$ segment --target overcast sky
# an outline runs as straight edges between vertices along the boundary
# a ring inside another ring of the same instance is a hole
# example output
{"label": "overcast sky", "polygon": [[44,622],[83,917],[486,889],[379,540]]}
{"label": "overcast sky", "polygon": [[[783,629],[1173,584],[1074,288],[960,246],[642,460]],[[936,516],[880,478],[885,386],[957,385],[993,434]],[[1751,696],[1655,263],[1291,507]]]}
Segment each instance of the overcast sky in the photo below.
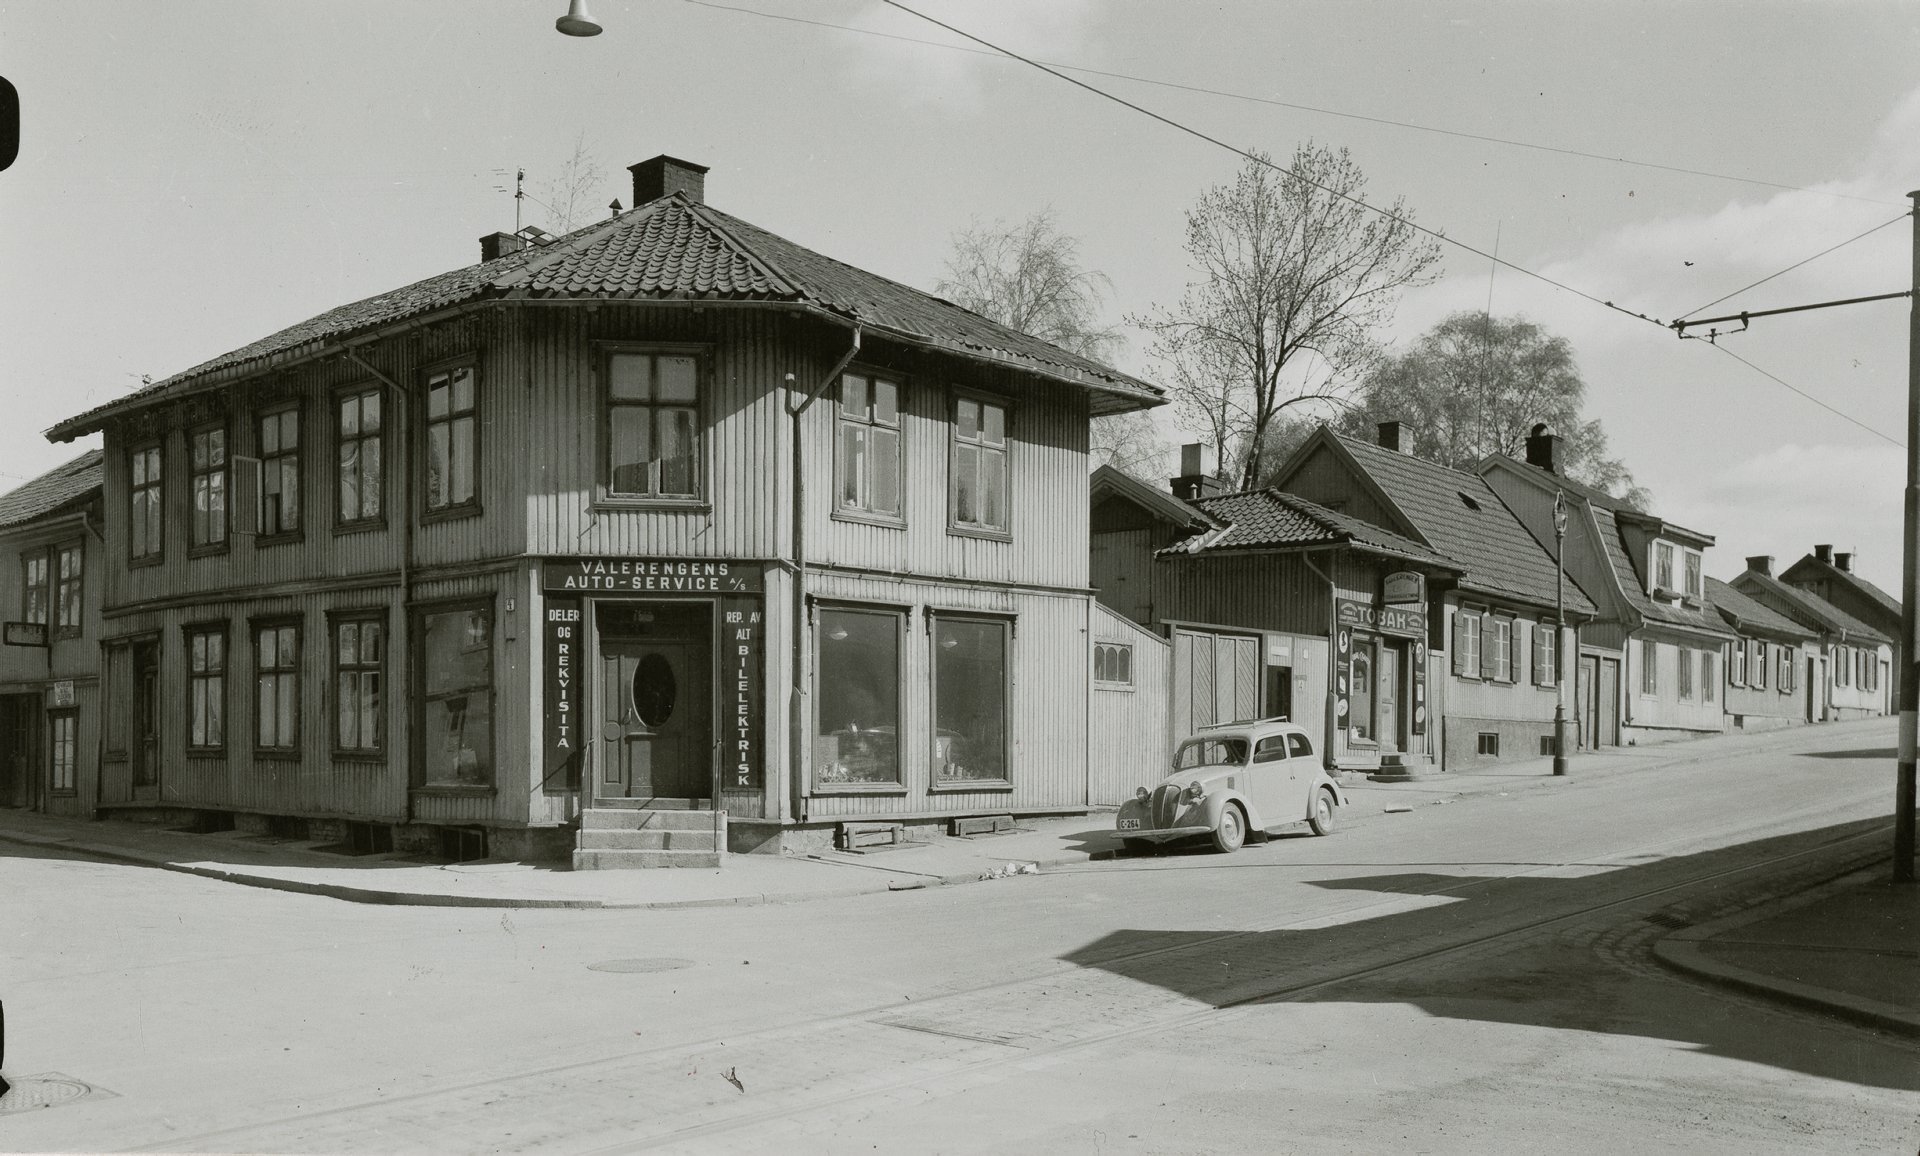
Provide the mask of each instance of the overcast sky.
{"label": "overcast sky", "polygon": [[[53,422],[331,307],[476,260],[480,234],[513,226],[512,170],[539,195],[581,141],[610,173],[592,203],[631,199],[625,166],[665,151],[710,166],[709,202],[808,246],[907,283],[931,289],[955,229],[1050,207],[1112,284],[1111,319],[1175,301],[1189,276],[1180,247],[1184,212],[1208,186],[1232,180],[1239,158],[1017,63],[892,37],[959,43],[939,29],[870,0],[589,0],[606,34],[582,41],[552,31],[566,0],[336,0],[308,3],[0,2],[0,72],[21,91],[22,154],[0,183],[0,489],[76,454],[39,436]],[[1076,74],[1217,137],[1284,157],[1307,138],[1350,148],[1378,202],[1404,196],[1422,224],[1603,299],[1668,320],[1904,213],[1920,175],[1920,8],[1907,2],[1549,3],[920,0],[922,10],[1037,58],[1166,84]],[[1818,541],[1856,550],[1868,578],[1898,590],[1908,311],[1904,300],[1765,320],[1713,349],[1452,249],[1439,282],[1404,299],[1390,337],[1402,343],[1457,307],[1528,315],[1570,339],[1612,442],[1665,517],[1718,537],[1708,571],[1731,578],[1749,553],[1794,559]],[[1720,313],[1903,290],[1911,279],[1911,222],[1902,221],[1711,310]],[[1735,353],[1860,423],[1800,398],[1727,354]],[[1137,332],[1121,367],[1151,376]],[[751,8],[861,32],[752,15]]]}

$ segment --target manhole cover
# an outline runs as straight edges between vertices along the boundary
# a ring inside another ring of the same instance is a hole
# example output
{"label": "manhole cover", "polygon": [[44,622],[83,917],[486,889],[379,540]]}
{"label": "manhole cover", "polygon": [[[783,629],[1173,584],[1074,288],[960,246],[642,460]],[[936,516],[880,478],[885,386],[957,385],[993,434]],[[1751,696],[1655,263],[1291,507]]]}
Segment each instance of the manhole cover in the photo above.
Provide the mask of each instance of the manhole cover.
{"label": "manhole cover", "polygon": [[46,1073],[40,1075],[15,1077],[10,1080],[11,1088],[4,1096],[0,1096],[0,1114],[10,1114],[57,1106],[93,1095],[112,1095],[83,1082],[55,1073]]}
{"label": "manhole cover", "polygon": [[620,959],[597,962],[588,965],[590,970],[618,973],[646,973],[670,971],[692,966],[694,961],[682,958],[662,957],[648,958]]}

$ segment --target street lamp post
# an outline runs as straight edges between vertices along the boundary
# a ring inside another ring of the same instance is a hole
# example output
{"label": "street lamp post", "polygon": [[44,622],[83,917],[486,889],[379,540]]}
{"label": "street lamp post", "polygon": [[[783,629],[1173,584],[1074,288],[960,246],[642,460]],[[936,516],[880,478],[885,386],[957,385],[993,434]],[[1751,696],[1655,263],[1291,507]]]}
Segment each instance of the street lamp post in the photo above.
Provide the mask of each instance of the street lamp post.
{"label": "street lamp post", "polygon": [[1556,690],[1556,705],[1554,721],[1554,747],[1552,759],[1552,773],[1556,776],[1568,775],[1566,751],[1566,685],[1564,665],[1565,616],[1564,601],[1564,541],[1568,517],[1564,491],[1557,491],[1553,510],[1553,520],[1556,548],[1556,626],[1553,655]]}

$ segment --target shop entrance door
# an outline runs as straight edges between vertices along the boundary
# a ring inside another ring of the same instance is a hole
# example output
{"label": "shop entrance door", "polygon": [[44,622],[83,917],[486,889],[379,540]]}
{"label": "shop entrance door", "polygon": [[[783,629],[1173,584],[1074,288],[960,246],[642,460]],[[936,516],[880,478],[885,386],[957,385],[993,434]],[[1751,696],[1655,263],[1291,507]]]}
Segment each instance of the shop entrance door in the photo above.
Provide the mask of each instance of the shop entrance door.
{"label": "shop entrance door", "polygon": [[135,801],[157,800],[159,796],[159,690],[157,666],[157,642],[136,642],[131,649],[131,669],[134,694],[131,715],[134,730],[131,753],[131,779]]}
{"label": "shop entrance door", "polygon": [[39,734],[39,698],[34,695],[0,695],[0,807],[28,807],[32,805],[32,786],[36,781],[36,769],[39,765],[36,740]]}
{"label": "shop entrance door", "polygon": [[1378,738],[1382,752],[1393,752],[1403,749],[1400,733],[1400,692],[1401,652],[1395,644],[1383,641],[1378,650],[1378,685],[1377,706],[1379,723]]}
{"label": "shop entrance door", "polygon": [[621,638],[602,634],[600,641],[599,718],[601,722],[596,794],[605,799],[705,800],[711,794],[713,743],[710,703],[713,685],[709,641],[705,638]]}
{"label": "shop entrance door", "polygon": [[1618,746],[1620,742],[1619,727],[1621,664],[1617,659],[1602,659],[1599,664],[1599,680],[1597,697],[1596,746]]}

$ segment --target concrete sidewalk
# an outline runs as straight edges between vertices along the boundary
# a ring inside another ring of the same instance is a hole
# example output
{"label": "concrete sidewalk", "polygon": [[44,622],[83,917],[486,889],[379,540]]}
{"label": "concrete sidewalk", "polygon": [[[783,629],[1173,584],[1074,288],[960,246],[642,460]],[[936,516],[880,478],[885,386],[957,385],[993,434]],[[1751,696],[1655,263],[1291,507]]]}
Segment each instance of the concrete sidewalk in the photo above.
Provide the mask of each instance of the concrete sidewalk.
{"label": "concrete sidewalk", "polygon": [[1856,873],[1796,895],[1764,904],[1740,914],[1673,933],[1655,944],[1655,955],[1671,967],[1691,974],[1903,1034],[1920,1035],[1920,884],[1892,884],[1887,867]]}

